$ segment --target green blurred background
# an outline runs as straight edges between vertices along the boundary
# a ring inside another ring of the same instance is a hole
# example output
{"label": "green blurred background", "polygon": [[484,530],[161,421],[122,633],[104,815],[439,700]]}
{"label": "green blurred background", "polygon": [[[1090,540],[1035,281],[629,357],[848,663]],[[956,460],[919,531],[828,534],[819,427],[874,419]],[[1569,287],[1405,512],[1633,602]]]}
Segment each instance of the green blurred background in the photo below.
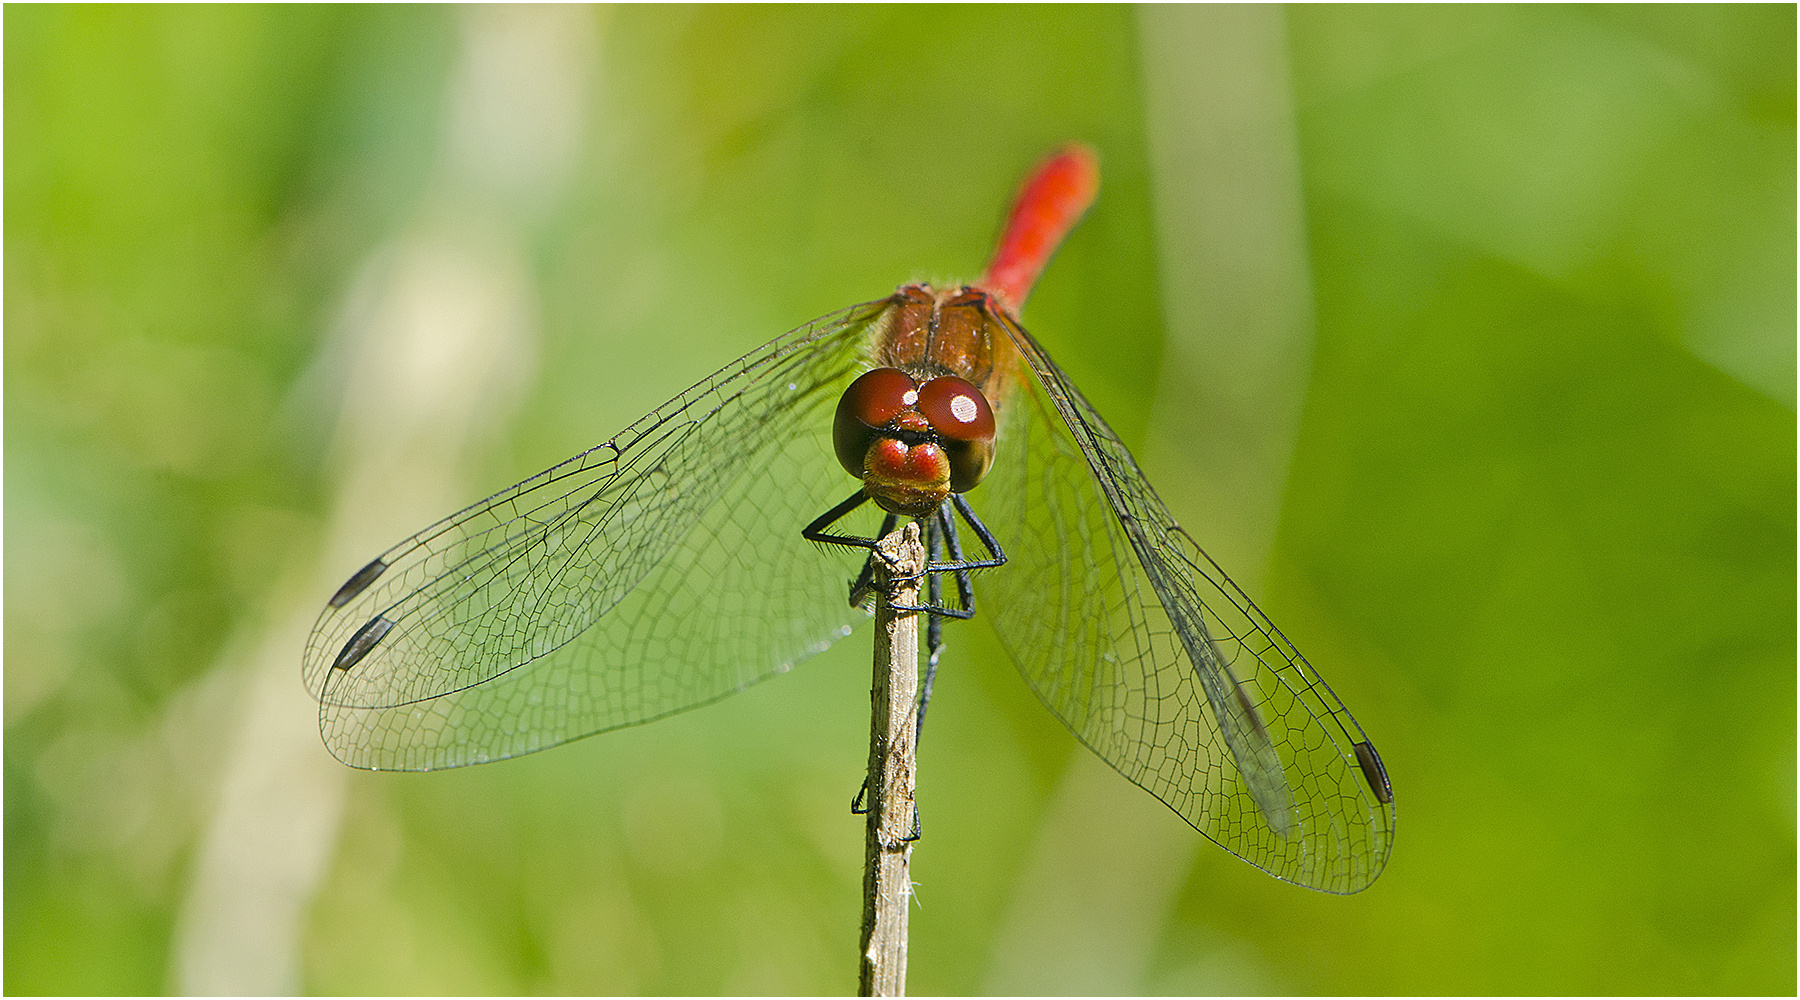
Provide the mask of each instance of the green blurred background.
{"label": "green blurred background", "polygon": [[5,15],[5,990],[10,993],[303,992],[840,993],[854,988],[862,824],[845,809],[866,758],[866,632],[778,680],[689,715],[510,762],[426,776],[351,773],[320,746],[297,674],[304,628],[337,581],[404,532],[600,440],[715,368],[799,322],[914,279],[975,276],[1023,171],[1060,140],[1084,139],[1104,157],[1102,198],[1025,310],[1026,322],[1128,439],[1180,517],[1310,656],[1384,752],[1401,820],[1390,868],[1361,896],[1332,898],[1278,883],[1218,850],[1083,752],[1026,690],[980,623],[954,626],[923,752],[912,992],[1793,993],[1795,984],[1795,10],[1777,7],[1343,8],[1139,12],[1130,8],[105,8],[8,6]]}

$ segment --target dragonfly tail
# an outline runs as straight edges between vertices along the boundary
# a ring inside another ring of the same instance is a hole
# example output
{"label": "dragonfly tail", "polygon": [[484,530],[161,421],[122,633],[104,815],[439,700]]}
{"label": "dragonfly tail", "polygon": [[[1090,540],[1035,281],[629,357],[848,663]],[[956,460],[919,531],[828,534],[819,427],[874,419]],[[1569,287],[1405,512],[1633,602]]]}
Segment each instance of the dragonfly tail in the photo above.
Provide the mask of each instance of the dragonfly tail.
{"label": "dragonfly tail", "polygon": [[1072,143],[1041,163],[1023,187],[981,287],[998,298],[1009,313],[1016,316],[1047,263],[1096,198],[1099,182],[1098,156],[1089,146]]}

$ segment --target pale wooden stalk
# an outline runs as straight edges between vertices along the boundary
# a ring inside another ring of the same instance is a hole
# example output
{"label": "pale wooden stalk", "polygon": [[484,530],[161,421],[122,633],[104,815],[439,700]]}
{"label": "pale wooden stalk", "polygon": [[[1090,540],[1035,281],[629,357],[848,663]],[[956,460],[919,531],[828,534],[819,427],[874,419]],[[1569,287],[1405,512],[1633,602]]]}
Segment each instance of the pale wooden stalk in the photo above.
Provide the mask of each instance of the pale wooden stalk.
{"label": "pale wooden stalk", "polygon": [[895,610],[894,605],[918,606],[925,559],[918,524],[910,523],[881,540],[876,549],[876,630],[872,698],[872,722],[867,794],[865,893],[861,935],[860,996],[905,996],[908,905],[912,887],[909,868],[914,812],[918,638],[918,612]]}

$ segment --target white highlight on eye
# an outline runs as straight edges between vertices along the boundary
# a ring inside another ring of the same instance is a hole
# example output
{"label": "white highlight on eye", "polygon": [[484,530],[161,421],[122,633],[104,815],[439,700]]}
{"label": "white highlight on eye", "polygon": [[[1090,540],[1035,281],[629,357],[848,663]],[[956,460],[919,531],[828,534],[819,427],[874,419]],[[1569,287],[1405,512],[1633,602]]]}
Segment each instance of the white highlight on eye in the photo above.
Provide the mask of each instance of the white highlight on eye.
{"label": "white highlight on eye", "polygon": [[976,401],[966,394],[957,394],[950,402],[950,409],[952,414],[959,422],[966,423],[973,422],[979,413]]}
{"label": "white highlight on eye", "polygon": [[916,405],[919,395],[917,389],[909,389],[902,397],[903,404],[910,407]]}

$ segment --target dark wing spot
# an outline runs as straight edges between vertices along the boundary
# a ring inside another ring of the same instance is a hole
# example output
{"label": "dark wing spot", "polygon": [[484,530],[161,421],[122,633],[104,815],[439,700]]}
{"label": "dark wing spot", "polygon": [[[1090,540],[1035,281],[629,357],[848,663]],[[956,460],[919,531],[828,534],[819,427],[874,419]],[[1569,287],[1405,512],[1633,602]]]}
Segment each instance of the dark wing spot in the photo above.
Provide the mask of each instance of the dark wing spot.
{"label": "dark wing spot", "polygon": [[394,626],[394,622],[378,615],[358,630],[346,644],[333,665],[333,669],[347,671],[362,659],[388,632]]}
{"label": "dark wing spot", "polygon": [[1241,709],[1251,724],[1260,742],[1267,743],[1269,739],[1266,729],[1259,713],[1244,693],[1233,677],[1234,685],[1233,691]]}
{"label": "dark wing spot", "polygon": [[1365,741],[1354,744],[1355,754],[1366,781],[1380,803],[1387,804],[1393,801],[1391,786],[1380,756],[1369,742]]}
{"label": "dark wing spot", "polygon": [[341,608],[358,595],[388,568],[388,564],[378,557],[359,570],[343,584],[328,602],[330,608]]}

